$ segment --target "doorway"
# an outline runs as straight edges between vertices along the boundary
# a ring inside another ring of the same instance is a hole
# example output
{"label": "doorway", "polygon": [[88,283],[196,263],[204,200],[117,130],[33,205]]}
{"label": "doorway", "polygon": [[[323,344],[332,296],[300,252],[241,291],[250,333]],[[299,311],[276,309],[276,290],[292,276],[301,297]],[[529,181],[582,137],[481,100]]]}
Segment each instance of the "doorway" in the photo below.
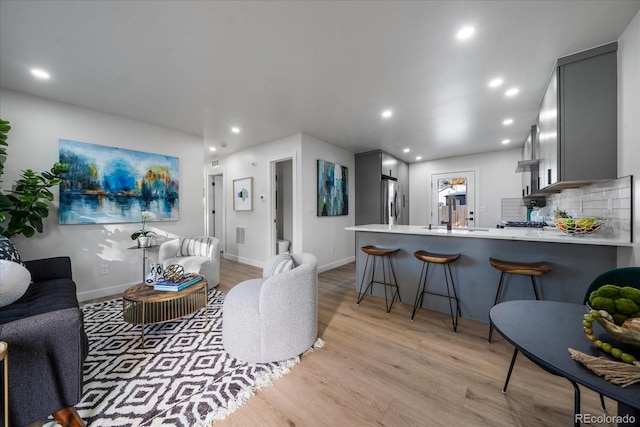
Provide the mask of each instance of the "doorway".
{"label": "doorway", "polygon": [[220,239],[220,248],[221,252],[225,252],[224,210],[223,177],[222,173],[217,175],[208,175],[208,192],[207,197],[208,201],[207,218],[207,235],[213,237]]}
{"label": "doorway", "polygon": [[[461,172],[456,172],[433,174],[431,180],[431,191],[432,195],[431,212],[431,223],[440,226],[446,226],[450,219],[453,228],[463,228],[474,227],[476,223],[475,206],[475,171],[463,171]],[[451,213],[451,218],[449,218],[449,213]]]}
{"label": "doorway", "polygon": [[272,162],[272,187],[273,191],[272,198],[272,224],[271,255],[287,252],[293,252],[294,232],[294,201],[293,160],[289,158],[287,159],[282,159]]}

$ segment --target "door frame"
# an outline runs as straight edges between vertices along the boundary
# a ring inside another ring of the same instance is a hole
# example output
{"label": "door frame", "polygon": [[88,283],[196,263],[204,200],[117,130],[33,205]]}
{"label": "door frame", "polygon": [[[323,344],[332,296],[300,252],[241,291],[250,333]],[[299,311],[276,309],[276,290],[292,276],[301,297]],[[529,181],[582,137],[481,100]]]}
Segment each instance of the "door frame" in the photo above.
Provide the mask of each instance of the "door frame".
{"label": "door frame", "polygon": [[207,188],[205,192],[205,207],[205,230],[206,236],[212,236],[216,226],[212,222],[212,216],[211,212],[214,202],[215,194],[212,194],[211,185],[215,178],[214,177],[220,176],[222,183],[219,188],[216,188],[216,193],[221,192],[219,199],[221,206],[216,206],[216,216],[221,215],[219,222],[221,226],[218,234],[220,242],[220,251],[226,253],[226,221],[225,194],[224,175],[221,171],[220,173],[207,173],[206,180]]}
{"label": "door frame", "polygon": [[269,224],[270,222],[268,243],[269,247],[267,252],[271,258],[276,255],[277,242],[276,217],[276,202],[275,195],[277,188],[276,178],[277,170],[277,163],[289,160],[292,162],[292,219],[292,231],[293,235],[290,244],[290,250],[295,247],[298,252],[301,249],[297,247],[299,238],[298,233],[298,224],[300,220],[298,213],[298,183],[296,178],[297,172],[297,157],[296,152],[292,153],[271,158],[269,165],[270,174],[269,185],[270,205]]}
{"label": "door frame", "polygon": [[[431,192],[429,201],[430,221],[434,226],[438,226],[437,209],[437,190],[433,183],[439,178],[455,176],[467,176],[467,196],[470,192],[473,197],[473,223],[470,227],[478,227],[479,222],[479,212],[477,208],[479,202],[478,177],[478,168],[470,168],[468,169],[460,170],[449,172],[444,172],[432,173],[429,187]],[[472,185],[469,184],[472,178]],[[471,185],[471,190],[468,189]]]}

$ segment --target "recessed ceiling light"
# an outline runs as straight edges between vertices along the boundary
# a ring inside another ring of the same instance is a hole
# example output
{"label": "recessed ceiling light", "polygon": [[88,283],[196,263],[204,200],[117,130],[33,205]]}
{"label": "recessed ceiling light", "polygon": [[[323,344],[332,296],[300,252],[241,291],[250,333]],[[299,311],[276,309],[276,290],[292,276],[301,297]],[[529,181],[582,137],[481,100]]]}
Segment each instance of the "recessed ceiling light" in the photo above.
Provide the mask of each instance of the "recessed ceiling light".
{"label": "recessed ceiling light", "polygon": [[382,118],[389,118],[393,116],[393,111],[389,109],[388,110],[384,110],[381,114]]}
{"label": "recessed ceiling light", "polygon": [[512,124],[513,123],[513,119],[509,118],[508,118],[503,121],[503,125],[507,126]]}
{"label": "recessed ceiling light", "polygon": [[212,146],[208,148],[210,149],[209,150],[213,152],[214,151],[216,151],[216,148]]}
{"label": "recessed ceiling light", "polygon": [[468,26],[461,29],[457,32],[457,39],[460,40],[464,40],[468,39],[473,36],[474,32],[475,32],[475,28],[470,26]]}
{"label": "recessed ceiling light", "polygon": [[40,79],[44,79],[45,80],[50,78],[50,74],[45,71],[41,69],[37,69],[33,68],[35,69],[31,69],[31,74]]}
{"label": "recessed ceiling light", "polygon": [[505,93],[505,95],[509,97],[514,96],[519,92],[519,89],[517,88],[509,88]]}
{"label": "recessed ceiling light", "polygon": [[502,78],[493,78],[489,83],[489,87],[494,88],[501,86],[503,83],[504,82]]}
{"label": "recessed ceiling light", "polygon": [[502,144],[509,144],[511,141],[508,139],[504,139],[503,141],[502,139]]}
{"label": "recessed ceiling light", "polygon": [[231,130],[232,132],[237,134],[240,133],[240,128],[236,127],[232,127]]}
{"label": "recessed ceiling light", "polygon": [[409,153],[410,151],[410,149],[409,148],[405,148],[403,151],[405,152],[403,153]]}
{"label": "recessed ceiling light", "polygon": [[422,157],[421,156],[417,156],[416,159],[417,161],[422,160]]}

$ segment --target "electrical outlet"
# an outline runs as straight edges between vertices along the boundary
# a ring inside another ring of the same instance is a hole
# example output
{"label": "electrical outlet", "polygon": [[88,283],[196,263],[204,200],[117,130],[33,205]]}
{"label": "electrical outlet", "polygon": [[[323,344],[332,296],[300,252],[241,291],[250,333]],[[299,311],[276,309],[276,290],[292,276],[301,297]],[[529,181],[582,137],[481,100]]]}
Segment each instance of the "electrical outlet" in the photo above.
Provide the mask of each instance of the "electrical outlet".
{"label": "electrical outlet", "polygon": [[100,275],[108,275],[109,273],[109,265],[107,264],[102,264],[104,265],[100,265]]}
{"label": "electrical outlet", "polygon": [[330,247],[330,253],[333,254],[334,252],[334,248],[332,247]]}

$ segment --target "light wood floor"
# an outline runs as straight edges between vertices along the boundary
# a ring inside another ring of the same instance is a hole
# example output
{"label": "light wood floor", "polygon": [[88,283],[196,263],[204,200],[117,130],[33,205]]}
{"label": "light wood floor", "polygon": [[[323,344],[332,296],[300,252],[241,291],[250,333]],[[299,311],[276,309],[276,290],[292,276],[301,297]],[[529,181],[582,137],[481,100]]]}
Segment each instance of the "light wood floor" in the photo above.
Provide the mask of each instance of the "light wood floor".
{"label": "light wood floor", "polygon": [[[573,426],[573,388],[567,380],[549,374],[519,355],[506,396],[501,391],[514,348],[496,332],[492,344],[487,343],[488,325],[463,318],[459,320],[458,333],[453,333],[449,315],[424,309],[419,310],[414,321],[410,321],[412,305],[396,303],[390,314],[386,314],[384,298],[366,296],[360,305],[356,305],[355,264],[351,264],[319,274],[319,336],[326,342],[325,346],[302,358],[301,362],[288,374],[259,391],[225,420],[216,422],[213,426],[342,426],[451,426],[456,427]],[[217,288],[225,293],[242,280],[261,276],[260,269],[224,259],[221,264],[221,282]],[[589,390],[582,389],[582,413],[602,415],[597,394]],[[606,398],[609,415],[616,415],[616,402]],[[593,424],[607,427],[614,424]]]}
{"label": "light wood floor", "polygon": [[[215,422],[215,426],[489,426],[573,426],[573,388],[567,380],[548,374],[520,355],[510,382],[508,394],[503,395],[501,391],[513,350],[512,346],[496,333],[492,344],[486,343],[488,325],[461,318],[457,334],[452,331],[449,315],[420,309],[414,321],[410,320],[412,306],[405,304],[395,305],[391,313],[386,315],[384,299],[368,296],[356,306],[355,263],[319,274],[319,335],[327,344],[306,357],[287,375],[261,390],[224,421]],[[223,259],[220,290],[226,292],[243,279],[261,276],[261,270]],[[582,412],[602,416],[597,394],[585,388],[582,392]],[[606,399],[610,414],[616,414],[616,403]]]}

